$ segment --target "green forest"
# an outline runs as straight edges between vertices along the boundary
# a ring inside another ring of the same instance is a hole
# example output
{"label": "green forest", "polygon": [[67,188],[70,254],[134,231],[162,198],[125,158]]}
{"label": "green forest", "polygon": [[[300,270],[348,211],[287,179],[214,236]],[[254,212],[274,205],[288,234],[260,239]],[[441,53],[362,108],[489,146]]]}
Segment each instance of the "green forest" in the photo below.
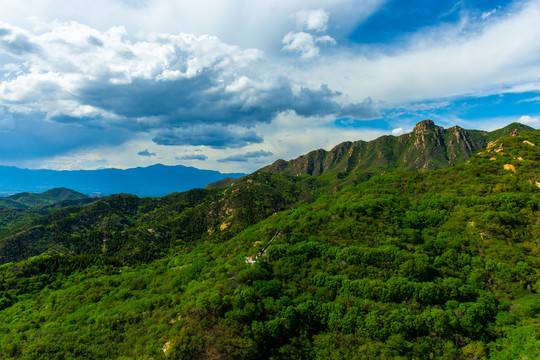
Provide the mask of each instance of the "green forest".
{"label": "green forest", "polygon": [[373,162],[360,170],[339,167],[324,174],[292,173],[301,167],[289,164],[286,171],[258,171],[223,187],[214,186],[155,198],[140,198],[125,193],[73,204],[0,210],[0,358],[11,359],[442,359],[540,359],[540,130],[516,133],[498,132],[502,137],[456,155],[453,161],[435,168],[413,169]]}

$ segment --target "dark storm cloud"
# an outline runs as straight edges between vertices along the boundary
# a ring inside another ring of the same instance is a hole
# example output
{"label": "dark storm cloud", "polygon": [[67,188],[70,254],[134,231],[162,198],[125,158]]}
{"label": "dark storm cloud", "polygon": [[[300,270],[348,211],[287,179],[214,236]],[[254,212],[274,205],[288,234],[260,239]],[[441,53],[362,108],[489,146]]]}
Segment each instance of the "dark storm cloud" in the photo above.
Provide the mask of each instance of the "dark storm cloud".
{"label": "dark storm cloud", "polygon": [[242,154],[240,154],[232,155],[228,157],[216,160],[219,162],[225,163],[226,162],[246,162],[251,159],[256,158],[272,156],[273,154],[272,152],[261,150],[257,151],[249,152]]}
{"label": "dark storm cloud", "polygon": [[341,108],[340,112],[337,117],[352,117],[359,120],[367,120],[374,119],[380,117],[379,113],[376,109],[376,107],[371,98],[366,98],[363,102],[354,104],[350,104]]}
{"label": "dark storm cloud", "polygon": [[13,114],[13,127],[6,131],[0,131],[0,162],[14,164],[19,160],[47,158],[74,150],[83,148],[120,145],[132,136],[129,131],[118,128],[115,132],[78,126],[77,124],[62,124],[43,121],[43,115],[21,115]]}
{"label": "dark storm cloud", "polygon": [[[170,81],[158,81],[151,79],[135,79],[129,84],[112,84],[107,81],[96,82],[85,84],[78,95],[78,101],[127,118],[156,117],[157,121],[152,123],[152,127],[182,127],[200,124],[223,124],[249,127],[262,122],[270,122],[278,113],[291,110],[302,116],[320,116],[345,113],[353,115],[359,119],[375,117],[377,113],[371,101],[344,106],[335,101],[342,94],[331,90],[325,85],[318,89],[301,88],[297,93],[293,92],[291,85],[287,80],[283,79],[273,86],[267,89],[253,87],[249,89],[253,94],[247,102],[243,92],[231,92],[220,81],[220,73],[208,70],[193,78]],[[157,136],[158,143],[167,143]],[[140,122],[132,126],[142,126]]]}
{"label": "dark storm cloud", "polygon": [[28,53],[32,53],[36,54],[40,52],[40,47],[32,43],[26,35],[22,34],[17,34],[13,37],[8,35],[12,35],[12,31],[4,28],[0,28],[0,47],[4,48],[7,52],[13,55],[23,55]]}
{"label": "dark storm cloud", "polygon": [[[168,35],[136,41],[128,41],[113,32],[103,33],[80,24],[55,24],[48,33],[32,37],[20,28],[0,27],[0,46],[11,56],[25,59],[24,63],[17,60],[7,68],[19,70],[16,77],[7,78],[0,89],[0,107],[4,106],[7,115],[31,114],[33,127],[18,123],[14,130],[13,139],[20,138],[36,140],[20,152],[32,157],[32,149],[51,156],[83,148],[98,148],[104,143],[121,144],[144,134],[152,134],[155,144],[172,146],[207,146],[218,149],[235,148],[263,142],[263,136],[252,129],[259,124],[272,122],[280,113],[293,112],[302,117],[338,115],[347,114],[358,119],[371,118],[377,114],[371,100],[356,104],[342,104],[342,94],[324,85],[317,87],[300,86],[285,76],[265,71],[270,66],[257,49],[244,50],[227,44],[212,36]],[[43,134],[53,132],[58,144],[52,144]],[[71,141],[68,129],[81,139],[77,142]],[[10,139],[0,147],[7,148],[16,144]],[[43,152],[35,146],[46,148]]]}
{"label": "dark storm cloud", "polygon": [[198,160],[203,161],[208,159],[208,156],[201,154],[195,154],[191,155],[188,155],[174,158],[177,160]]}
{"label": "dark storm cloud", "polygon": [[104,45],[103,41],[99,39],[94,36],[89,36],[88,39],[89,44],[93,46],[102,47]]}
{"label": "dark storm cloud", "polygon": [[151,152],[147,149],[140,151],[137,153],[139,156],[143,156],[148,157],[154,156],[157,154]]}
{"label": "dark storm cloud", "polygon": [[163,145],[189,145],[193,146],[204,145],[219,149],[226,148],[236,148],[255,143],[263,143],[263,138],[254,131],[251,130],[236,132],[227,127],[217,126],[209,127],[208,125],[188,128],[160,131],[153,140],[156,144]]}

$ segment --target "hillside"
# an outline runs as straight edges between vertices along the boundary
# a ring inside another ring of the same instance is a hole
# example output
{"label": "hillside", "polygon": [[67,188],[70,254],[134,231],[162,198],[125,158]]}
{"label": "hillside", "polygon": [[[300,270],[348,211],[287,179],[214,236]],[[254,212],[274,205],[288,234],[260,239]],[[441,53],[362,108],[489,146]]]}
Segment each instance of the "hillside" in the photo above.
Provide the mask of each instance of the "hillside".
{"label": "hillside", "polygon": [[51,250],[66,254],[96,254],[120,259],[124,262],[130,263],[152,260],[165,254],[178,243],[189,245],[193,240],[203,241],[207,238],[218,239],[229,238],[248,226],[252,225],[276,212],[296,206],[302,201],[312,201],[312,196],[281,175],[262,173],[251,175],[240,180],[228,189],[192,190],[182,193],[174,193],[161,198],[139,198],[135,195],[125,194],[112,195],[103,199],[84,206],[72,206],[37,218],[21,226],[15,226],[4,233],[0,244],[0,264],[13,261],[18,261]]}
{"label": "hillside", "polygon": [[[86,205],[64,208],[7,229],[0,242],[0,357],[10,359],[69,358],[122,359],[236,359],[525,359],[540,353],[540,172],[540,131],[521,131],[495,140],[486,135],[486,146],[459,160],[459,164],[436,170],[415,171],[399,168],[344,187],[333,193],[317,193],[319,177],[258,171],[223,188],[201,189],[151,199],[119,194]],[[425,140],[441,131],[427,122]],[[420,146],[414,160],[425,151],[437,155],[436,148]],[[416,132],[408,140],[423,138]]]}
{"label": "hillside", "polygon": [[92,195],[96,194],[107,195],[118,193],[129,193],[141,196],[163,196],[170,193],[185,191],[195,188],[203,188],[209,183],[229,177],[237,178],[246,174],[239,173],[223,174],[216,171],[198,169],[179,165],[175,166],[168,166],[158,164],[143,168],[135,168],[123,170],[119,169],[86,170],[68,171],[20,169],[15,167],[0,166],[0,193],[38,192],[47,189],[63,187],[73,189],[81,193]]}

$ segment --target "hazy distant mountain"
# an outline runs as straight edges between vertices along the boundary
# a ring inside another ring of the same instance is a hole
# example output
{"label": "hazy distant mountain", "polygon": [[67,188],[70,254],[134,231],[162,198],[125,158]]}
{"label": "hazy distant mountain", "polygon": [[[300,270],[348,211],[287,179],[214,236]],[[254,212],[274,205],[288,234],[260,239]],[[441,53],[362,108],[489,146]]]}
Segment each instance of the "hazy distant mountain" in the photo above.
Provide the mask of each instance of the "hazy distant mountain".
{"label": "hazy distant mountain", "polygon": [[168,166],[157,164],[143,168],[139,167],[124,170],[118,169],[86,170],[66,171],[21,169],[16,167],[0,166],[0,194],[7,195],[25,192],[41,192],[53,188],[69,188],[81,193],[93,195],[98,194],[107,195],[115,193],[129,193],[141,196],[160,196],[175,192],[185,191],[194,188],[202,188],[209,183],[229,177],[238,177],[246,175],[241,173],[225,173],[182,166]]}

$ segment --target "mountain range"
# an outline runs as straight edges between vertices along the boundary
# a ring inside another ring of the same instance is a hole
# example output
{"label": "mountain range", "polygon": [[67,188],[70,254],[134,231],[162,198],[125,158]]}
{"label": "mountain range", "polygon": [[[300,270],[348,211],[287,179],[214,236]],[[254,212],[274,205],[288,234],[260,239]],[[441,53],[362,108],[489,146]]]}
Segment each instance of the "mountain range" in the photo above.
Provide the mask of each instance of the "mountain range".
{"label": "mountain range", "polygon": [[201,188],[210,183],[229,177],[237,177],[246,175],[241,173],[223,174],[217,171],[205,170],[180,165],[174,166],[168,166],[157,164],[147,167],[141,167],[123,170],[119,169],[79,170],[72,171],[38,170],[22,169],[15,167],[0,166],[0,193],[8,195],[24,192],[40,192],[54,188],[67,188],[89,195],[107,195],[117,193],[129,193],[141,196],[162,196],[174,192],[180,192],[195,188]]}
{"label": "mountain range", "polygon": [[329,151],[319,149],[289,161],[279,160],[259,170],[296,176],[307,175],[315,176],[321,179],[342,183],[355,183],[363,181],[374,175],[381,175],[397,169],[418,171],[441,169],[456,165],[467,160],[476,152],[486,147],[489,142],[515,131],[530,131],[535,129],[522,124],[513,123],[501,129],[490,132],[477,130],[467,130],[457,126],[446,129],[436,125],[431,119],[418,122],[411,133],[398,136],[383,136],[368,142],[364,141],[346,142],[339,144]]}
{"label": "mountain range", "polygon": [[[369,142],[347,142],[329,151],[317,150],[293,160],[278,162],[244,177],[219,181],[207,187],[152,198],[119,193],[99,199],[71,199],[78,203],[0,210],[0,357],[10,359],[67,358],[118,359],[135,358],[218,359],[527,359],[540,352],[540,222],[540,131],[516,123],[494,132],[439,127],[428,120],[418,123],[412,133],[396,137],[388,136]],[[61,188],[52,192],[58,196],[78,196]],[[34,202],[34,195],[19,195],[14,200]]]}

